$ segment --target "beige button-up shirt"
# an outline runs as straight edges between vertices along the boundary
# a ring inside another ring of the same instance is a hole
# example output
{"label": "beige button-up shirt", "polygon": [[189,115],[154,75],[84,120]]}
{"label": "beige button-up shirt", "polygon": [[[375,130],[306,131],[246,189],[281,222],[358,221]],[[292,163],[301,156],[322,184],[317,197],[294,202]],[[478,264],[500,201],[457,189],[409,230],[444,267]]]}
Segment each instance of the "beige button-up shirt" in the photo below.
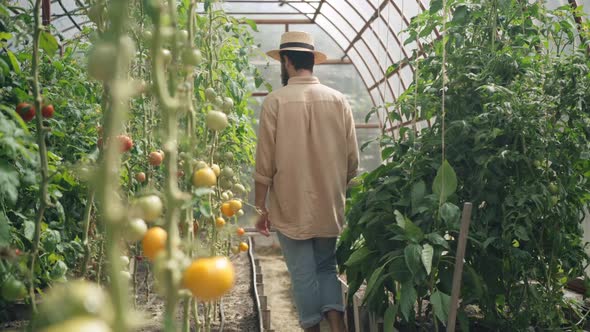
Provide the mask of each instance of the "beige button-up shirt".
{"label": "beige button-up shirt", "polygon": [[357,174],[359,155],[352,111],[344,95],[339,92],[321,84],[315,76],[291,78],[286,86],[269,94],[263,103],[260,119],[256,157],[254,180],[270,186],[269,197],[269,218],[272,226],[289,238],[302,240],[317,237],[335,237],[339,235],[344,223],[345,196],[347,184]]}

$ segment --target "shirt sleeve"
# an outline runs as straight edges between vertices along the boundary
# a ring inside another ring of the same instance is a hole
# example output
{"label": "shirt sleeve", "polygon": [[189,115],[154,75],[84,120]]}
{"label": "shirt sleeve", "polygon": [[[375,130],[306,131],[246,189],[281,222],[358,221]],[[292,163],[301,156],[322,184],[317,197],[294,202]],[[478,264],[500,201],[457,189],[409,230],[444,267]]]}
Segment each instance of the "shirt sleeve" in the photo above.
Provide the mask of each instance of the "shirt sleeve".
{"label": "shirt sleeve", "polygon": [[346,136],[347,154],[348,155],[347,162],[347,182],[348,182],[357,175],[359,163],[359,154],[357,138],[356,134],[355,123],[353,115],[352,110],[348,102],[344,98],[345,116],[345,122],[347,137]]}
{"label": "shirt sleeve", "polygon": [[267,97],[263,103],[260,118],[256,153],[254,179],[255,181],[269,186],[272,184],[274,175],[276,172],[275,153],[276,131],[276,104],[274,103]]}

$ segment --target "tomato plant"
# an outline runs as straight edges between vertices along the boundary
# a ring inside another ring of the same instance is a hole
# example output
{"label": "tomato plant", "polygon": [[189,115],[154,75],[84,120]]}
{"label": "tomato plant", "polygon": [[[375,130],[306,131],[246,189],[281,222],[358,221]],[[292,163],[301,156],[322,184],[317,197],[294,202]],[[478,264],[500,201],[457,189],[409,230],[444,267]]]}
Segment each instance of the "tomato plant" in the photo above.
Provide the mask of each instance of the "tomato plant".
{"label": "tomato plant", "polygon": [[[93,24],[84,30],[80,39],[59,43],[49,27],[39,25],[41,1],[35,0],[33,10],[0,8],[1,26],[10,30],[2,34],[0,57],[0,199],[0,248],[20,253],[0,258],[0,282],[6,295],[0,301],[0,308],[23,296],[36,308],[33,296],[49,286],[76,278],[86,278],[106,285],[104,291],[91,282],[62,284],[47,293],[33,324],[45,330],[90,328],[122,331],[135,323],[129,321],[127,285],[136,280],[129,269],[129,257],[135,257],[137,264],[145,255],[153,266],[158,290],[166,297],[165,330],[176,331],[176,305],[184,303],[184,325],[188,324],[191,315],[206,316],[205,323],[210,329],[212,305],[233,286],[233,269],[228,259],[211,257],[228,256],[239,240],[235,230],[238,216],[243,215],[243,199],[249,190],[242,183],[253,160],[254,138],[252,110],[248,108],[248,75],[256,72],[247,59],[255,43],[248,31],[256,25],[242,25],[238,20],[208,6],[206,15],[195,15],[196,1],[185,1],[177,7],[170,1],[90,1],[87,13]],[[222,268],[220,277],[206,282],[217,292],[205,294],[182,289],[181,277],[192,262],[214,262],[213,267]],[[96,296],[96,304],[105,312],[80,312],[80,296]],[[189,310],[198,301],[209,301],[203,313]],[[223,203],[228,203],[233,217],[224,219],[220,210]],[[23,49],[9,47],[24,40]]]}

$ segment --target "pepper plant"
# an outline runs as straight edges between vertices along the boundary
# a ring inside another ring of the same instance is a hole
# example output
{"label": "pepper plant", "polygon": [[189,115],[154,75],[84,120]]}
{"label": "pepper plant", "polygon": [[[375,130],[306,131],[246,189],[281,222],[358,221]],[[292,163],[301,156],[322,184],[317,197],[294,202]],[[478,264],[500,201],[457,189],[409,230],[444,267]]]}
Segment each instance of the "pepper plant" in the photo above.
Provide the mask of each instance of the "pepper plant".
{"label": "pepper plant", "polygon": [[[415,81],[390,109],[389,116],[394,121],[413,117],[418,122],[431,120],[431,126],[419,131],[401,127],[398,140],[384,135],[380,141],[385,164],[362,176],[362,183],[351,190],[347,212],[348,226],[340,240],[337,256],[351,288],[351,296],[366,281],[365,300],[371,310],[385,316],[386,330],[391,330],[395,324],[412,330],[439,329],[447,320],[462,203],[471,201],[474,207],[466,252],[459,316],[461,327],[495,330],[525,330],[531,327],[547,329],[566,328],[581,330],[584,319],[580,307],[563,297],[566,282],[584,275],[588,258],[582,238],[581,222],[586,214],[590,148],[589,116],[590,86],[587,24],[578,28],[573,18],[582,13],[567,6],[549,11],[542,2],[458,0],[431,2],[430,9],[414,18],[408,30],[408,43],[420,40],[425,47],[424,56],[417,54],[410,60],[415,70]],[[436,29],[443,37],[434,40],[430,37]]]}

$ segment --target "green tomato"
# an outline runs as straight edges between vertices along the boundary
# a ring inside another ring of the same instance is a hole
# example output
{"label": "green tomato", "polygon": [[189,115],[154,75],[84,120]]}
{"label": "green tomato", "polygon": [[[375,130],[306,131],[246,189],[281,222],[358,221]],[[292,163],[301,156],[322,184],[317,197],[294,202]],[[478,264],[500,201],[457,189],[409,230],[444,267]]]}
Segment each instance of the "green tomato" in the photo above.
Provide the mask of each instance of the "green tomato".
{"label": "green tomato", "polygon": [[554,195],[551,198],[551,207],[553,207],[558,204],[559,200],[559,197]]}
{"label": "green tomato", "polygon": [[222,105],[222,110],[225,112],[223,113],[229,114],[233,108],[234,106],[234,102],[232,98],[227,97],[225,98],[224,99]]}
{"label": "green tomato", "polygon": [[183,54],[183,61],[185,65],[190,66],[197,66],[201,63],[203,58],[201,53],[200,50],[196,49],[187,49]]}
{"label": "green tomato", "polygon": [[172,59],[172,55],[170,51],[171,50],[165,49],[161,49],[160,51],[160,55],[161,55],[165,63],[168,64],[170,63]]}
{"label": "green tomato", "polygon": [[205,96],[208,101],[213,102],[214,102],[217,96],[217,94],[215,90],[212,88],[210,87],[205,90]]}
{"label": "green tomato", "polygon": [[225,177],[232,178],[234,176],[234,172],[231,167],[227,166],[225,166],[222,171],[221,174],[221,175]]}
{"label": "green tomato", "polygon": [[556,183],[550,183],[548,187],[549,191],[553,194],[557,194],[559,191],[559,189]]}
{"label": "green tomato", "polygon": [[157,220],[161,215],[163,211],[163,204],[159,196],[153,195],[147,195],[149,196],[144,196],[138,199],[136,203],[143,215],[143,219],[147,222],[153,222]]}
{"label": "green tomato", "polygon": [[179,30],[177,33],[177,41],[181,44],[185,44],[188,42],[189,36],[189,32],[186,30]]}
{"label": "green tomato", "polygon": [[24,283],[17,279],[12,276],[9,276],[2,285],[2,297],[6,300],[10,302],[15,301],[21,299],[25,297],[27,293],[26,287],[25,287]]}
{"label": "green tomato", "polygon": [[234,185],[233,190],[238,194],[242,195],[246,193],[246,191],[245,187],[241,184],[240,185],[239,183]]}
{"label": "green tomato", "polygon": [[112,79],[114,75],[116,66],[115,66],[117,54],[117,47],[111,43],[107,42],[100,42],[90,51],[88,59],[88,71],[90,76],[100,81],[107,81]]}
{"label": "green tomato", "polygon": [[84,316],[74,317],[66,321],[47,327],[40,332],[78,332],[82,331],[93,332],[111,332],[112,330],[108,324],[103,320],[95,318]]}
{"label": "green tomato", "polygon": [[220,131],[226,128],[229,124],[227,116],[223,113],[219,111],[209,111],[207,114],[206,118],[206,122],[209,129],[215,131]]}
{"label": "green tomato", "polygon": [[[219,182],[220,187],[225,190],[228,190],[232,188],[233,184],[230,178],[222,178]],[[229,192],[228,195],[229,197]]]}
{"label": "green tomato", "polygon": [[147,225],[143,219],[137,218],[130,220],[126,228],[124,235],[127,241],[131,242],[135,242],[141,240],[147,231],[148,229]]}
{"label": "green tomato", "polygon": [[538,160],[534,160],[533,165],[537,168],[541,167],[541,162]]}
{"label": "green tomato", "polygon": [[[110,320],[114,316],[108,295],[98,284],[82,280],[77,280],[66,283],[55,284],[44,296],[34,323],[34,331],[78,317],[83,316],[99,319]],[[90,331],[88,330],[78,330],[81,331]]]}
{"label": "green tomato", "polygon": [[144,41],[149,44],[152,40],[153,38],[153,34],[151,30],[144,30],[142,34],[143,38]]}
{"label": "green tomato", "polygon": [[123,255],[121,256],[120,257],[120,262],[123,267],[127,268],[129,266],[130,262],[130,260],[128,256]]}
{"label": "green tomato", "polygon": [[222,107],[223,103],[223,98],[221,96],[217,96],[214,101],[214,104],[217,106]]}
{"label": "green tomato", "polygon": [[228,151],[228,152],[225,153],[224,156],[227,161],[230,162],[234,160],[234,155],[233,153]]}

